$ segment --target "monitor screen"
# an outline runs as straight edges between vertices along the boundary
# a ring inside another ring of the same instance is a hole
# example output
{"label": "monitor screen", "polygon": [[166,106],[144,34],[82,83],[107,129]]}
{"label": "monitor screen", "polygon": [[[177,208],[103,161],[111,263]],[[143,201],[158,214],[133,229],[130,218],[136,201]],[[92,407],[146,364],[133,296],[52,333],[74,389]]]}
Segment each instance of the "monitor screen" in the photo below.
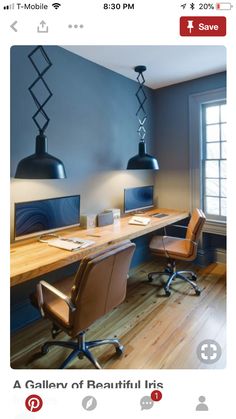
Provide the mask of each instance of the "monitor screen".
{"label": "monitor screen", "polygon": [[126,189],[124,191],[124,212],[126,213],[134,211],[153,207],[154,206],[153,197],[153,186],[145,186],[143,187],[138,187]]}
{"label": "monitor screen", "polygon": [[15,203],[15,238],[39,232],[47,232],[53,230],[75,225],[79,225],[80,219],[80,195],[70,196],[27,202]]}

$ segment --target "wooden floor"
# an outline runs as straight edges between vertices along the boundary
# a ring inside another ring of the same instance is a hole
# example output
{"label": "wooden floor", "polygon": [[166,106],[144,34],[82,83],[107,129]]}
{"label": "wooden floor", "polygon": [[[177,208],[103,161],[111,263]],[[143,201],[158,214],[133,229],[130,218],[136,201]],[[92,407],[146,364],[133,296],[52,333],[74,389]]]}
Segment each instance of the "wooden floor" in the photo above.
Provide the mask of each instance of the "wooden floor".
{"label": "wooden floor", "polygon": [[[125,348],[124,354],[120,357],[114,354],[114,349],[108,345],[93,350],[103,368],[114,369],[164,369],[162,368],[173,369],[225,368],[225,362],[226,338],[225,334],[226,324],[226,267],[222,264],[212,264],[205,268],[201,268],[183,263],[178,268],[192,268],[198,274],[198,284],[203,290],[201,296],[197,296],[190,286],[177,279],[172,287],[172,293],[170,297],[165,297],[161,285],[165,277],[159,278],[151,283],[147,282],[147,272],[158,270],[163,267],[163,263],[159,261],[159,263],[151,262],[141,265],[136,269],[132,271],[128,283],[127,297],[125,302],[93,325],[87,333],[87,340],[91,340],[118,336]],[[50,323],[44,319],[37,322],[12,336],[11,343],[11,366],[16,369],[23,368],[37,369],[44,368],[57,368],[70,352],[63,348],[53,347],[46,356],[33,360],[33,355],[39,351],[41,345],[47,340],[51,340],[50,329]],[[196,354],[196,348],[203,339],[214,339],[221,345],[223,354],[220,360],[216,364],[208,365],[201,363]],[[77,358],[67,368],[93,368],[92,364],[84,358],[81,360]],[[68,340],[67,336],[60,334],[59,339]]]}

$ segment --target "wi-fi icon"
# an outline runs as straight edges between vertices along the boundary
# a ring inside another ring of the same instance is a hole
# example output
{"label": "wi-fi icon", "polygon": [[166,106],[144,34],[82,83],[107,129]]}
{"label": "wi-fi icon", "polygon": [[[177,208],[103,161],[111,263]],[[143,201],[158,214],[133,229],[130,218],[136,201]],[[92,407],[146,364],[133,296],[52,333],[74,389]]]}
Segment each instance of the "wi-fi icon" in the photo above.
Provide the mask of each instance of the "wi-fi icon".
{"label": "wi-fi icon", "polygon": [[62,5],[59,3],[53,3],[52,6],[56,9],[57,9]]}

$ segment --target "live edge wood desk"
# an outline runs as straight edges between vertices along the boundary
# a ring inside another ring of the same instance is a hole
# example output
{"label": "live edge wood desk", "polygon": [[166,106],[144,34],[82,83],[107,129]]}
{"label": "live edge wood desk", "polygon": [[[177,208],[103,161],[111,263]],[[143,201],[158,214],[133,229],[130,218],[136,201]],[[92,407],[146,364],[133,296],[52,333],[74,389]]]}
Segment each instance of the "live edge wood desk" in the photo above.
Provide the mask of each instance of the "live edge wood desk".
{"label": "live edge wood desk", "polygon": [[76,251],[67,251],[50,246],[46,243],[40,243],[37,237],[16,242],[11,245],[11,287],[30,280],[46,273],[50,272],[78,261],[88,254],[107,247],[112,244],[128,239],[133,239],[154,231],[188,217],[188,212],[164,209],[159,208],[151,210],[145,212],[144,216],[148,217],[157,212],[168,214],[168,216],[161,218],[151,217],[151,221],[147,226],[133,225],[128,224],[130,216],[123,217],[113,225],[105,226],[87,230],[80,228],[72,228],[61,231],[58,234],[62,237],[79,237],[85,239],[93,240],[95,243],[90,247]]}

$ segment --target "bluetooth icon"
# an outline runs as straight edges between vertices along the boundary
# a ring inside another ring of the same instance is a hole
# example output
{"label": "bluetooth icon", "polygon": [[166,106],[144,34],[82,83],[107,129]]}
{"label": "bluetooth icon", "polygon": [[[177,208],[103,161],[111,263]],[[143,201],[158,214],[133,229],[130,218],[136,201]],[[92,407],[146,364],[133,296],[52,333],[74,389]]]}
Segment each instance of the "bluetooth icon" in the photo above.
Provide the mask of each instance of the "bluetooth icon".
{"label": "bluetooth icon", "polygon": [[190,5],[191,10],[194,10],[195,9],[195,5],[196,4],[192,3]]}

